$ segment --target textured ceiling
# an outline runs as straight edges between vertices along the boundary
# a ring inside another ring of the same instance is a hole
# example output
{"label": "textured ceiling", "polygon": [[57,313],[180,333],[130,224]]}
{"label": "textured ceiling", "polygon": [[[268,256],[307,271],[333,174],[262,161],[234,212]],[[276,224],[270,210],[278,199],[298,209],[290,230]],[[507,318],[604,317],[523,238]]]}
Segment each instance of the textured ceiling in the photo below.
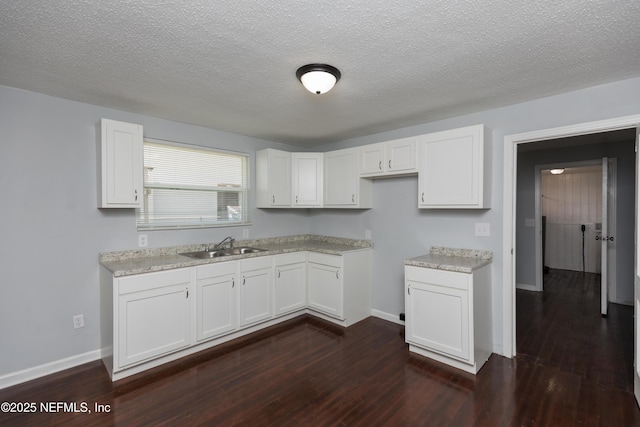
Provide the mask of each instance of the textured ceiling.
{"label": "textured ceiling", "polygon": [[[276,2],[191,0],[122,0],[115,2],[100,0],[10,0],[0,2],[0,84],[65,98],[271,140],[309,146],[384,131],[519,102],[604,83],[640,76],[640,1],[524,1],[502,0],[483,1],[387,0],[280,0]],[[331,92],[320,96],[307,93],[295,78],[297,67],[313,62],[326,62],[342,70],[342,78]]]}

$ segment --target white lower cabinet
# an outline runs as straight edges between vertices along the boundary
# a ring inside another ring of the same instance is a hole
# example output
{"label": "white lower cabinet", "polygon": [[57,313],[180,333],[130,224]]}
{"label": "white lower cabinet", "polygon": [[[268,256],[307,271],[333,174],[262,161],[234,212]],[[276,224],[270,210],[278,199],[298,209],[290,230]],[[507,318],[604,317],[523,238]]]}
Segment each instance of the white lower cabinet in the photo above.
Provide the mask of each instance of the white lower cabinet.
{"label": "white lower cabinet", "polygon": [[120,277],[115,277],[103,266],[100,271],[101,313],[101,355],[106,368],[114,381],[196,352],[248,334],[307,312],[344,326],[348,326],[371,315],[372,249],[364,249],[346,252],[342,255],[330,255],[304,251],[218,262],[199,266]]}
{"label": "white lower cabinet", "polygon": [[238,261],[239,265],[239,327],[245,326],[269,319],[273,317],[272,299],[272,293],[273,261],[271,257],[257,257]]}
{"label": "white lower cabinet", "polygon": [[196,299],[196,340],[201,341],[217,337],[235,330],[237,325],[236,294],[236,261],[231,261],[196,267],[196,286],[197,290]]}
{"label": "white lower cabinet", "polygon": [[164,272],[151,273],[115,279],[115,290],[117,297],[116,312],[117,320],[117,351],[113,353],[116,360],[115,365],[120,368],[141,362],[187,347],[191,344],[191,318],[192,282],[190,269],[180,269]]}
{"label": "white lower cabinet", "polygon": [[296,252],[289,254],[283,254],[274,256],[274,302],[275,310],[274,314],[278,316],[299,310],[304,309],[306,305],[306,274],[307,270],[306,259],[307,257],[306,252]]}
{"label": "white lower cabinet", "polygon": [[339,319],[344,319],[343,314],[343,293],[342,270],[342,262],[341,257],[328,255],[315,254],[311,254],[309,258],[308,273],[308,305],[310,308]]}
{"label": "white lower cabinet", "polygon": [[329,320],[337,320],[340,325],[349,326],[371,315],[372,293],[372,250],[368,249],[348,252],[340,256],[309,252],[307,267],[307,307]]}
{"label": "white lower cabinet", "polygon": [[476,270],[472,273],[463,273],[409,266],[405,266],[405,303],[406,327],[405,336],[410,350],[474,374],[481,368],[491,354],[493,345],[492,336],[491,286],[489,265]]}

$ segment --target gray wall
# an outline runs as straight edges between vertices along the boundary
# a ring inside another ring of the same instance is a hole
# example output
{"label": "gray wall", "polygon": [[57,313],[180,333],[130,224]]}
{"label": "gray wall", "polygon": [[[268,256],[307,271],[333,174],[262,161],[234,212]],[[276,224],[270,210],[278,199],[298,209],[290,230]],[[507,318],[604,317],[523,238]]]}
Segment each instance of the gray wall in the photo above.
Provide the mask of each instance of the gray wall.
{"label": "gray wall", "polygon": [[[145,136],[250,153],[252,163],[256,149],[270,147],[293,150],[290,146],[89,105],[0,86],[0,127],[2,134],[0,145],[0,269],[2,276],[0,304],[0,377],[5,374],[99,349],[98,252],[138,248],[134,211],[129,209],[97,209],[96,125],[102,117],[143,124]],[[252,238],[309,232],[309,224],[305,210],[275,212],[255,209],[255,198],[250,198],[253,225],[248,227]],[[228,235],[241,238],[243,226],[207,229],[147,232],[150,247],[218,241]],[[86,326],[82,329],[73,330],[72,315],[84,313]]]}
{"label": "gray wall", "polygon": [[[148,137],[198,144],[254,153],[257,148],[269,147],[296,150],[280,144],[73,102],[0,86],[0,127],[2,134],[0,145],[0,195],[2,202],[0,213],[0,266],[3,276],[0,301],[0,376],[99,349],[98,252],[136,248],[137,236],[133,212],[125,210],[106,211],[96,209],[96,123],[103,117],[143,124]],[[476,211],[417,210],[417,177],[374,181],[374,208],[366,211],[309,210],[273,211],[252,209],[251,237],[259,237],[310,232],[363,239],[365,229],[372,229],[374,245],[374,310],[394,316],[403,311],[404,299],[402,287],[403,259],[426,253],[432,245],[493,250],[493,290],[495,351],[502,350],[502,209],[503,143],[504,135],[640,113],[640,79],[632,79],[520,104],[430,123],[428,117],[424,117],[425,124],[320,147],[318,151],[348,147],[482,123],[493,129],[493,148],[492,209]],[[229,234],[240,237],[240,227],[190,231],[158,231],[148,233],[150,246],[165,246],[218,240]],[[474,237],[474,222],[491,223],[491,237]],[[72,315],[85,313],[87,327],[76,330],[72,329]],[[47,256],[35,258],[23,255],[36,248],[50,251]]]}
{"label": "gray wall", "polygon": [[[331,234],[332,230],[337,230],[349,237],[364,238],[364,229],[371,229],[374,243],[374,309],[392,316],[404,311],[403,278],[403,259],[426,253],[430,247],[436,245],[491,250],[495,256],[492,265],[493,289],[493,332],[495,343],[494,350],[501,353],[503,327],[502,298],[503,158],[504,136],[519,133],[618,117],[640,113],[640,79],[636,78],[500,108],[345,141],[321,147],[323,151],[356,146],[482,123],[492,130],[492,206],[490,210],[457,211],[451,210],[418,210],[417,205],[417,178],[400,178],[375,181],[373,185],[374,210],[346,213],[334,211],[312,214],[312,233]],[[491,229],[491,237],[474,237],[475,222],[489,222]]]}
{"label": "gray wall", "polygon": [[516,282],[535,286],[535,241],[534,228],[525,227],[525,218],[535,218],[535,165],[592,160],[598,160],[605,156],[617,159],[616,240],[616,262],[617,302],[631,304],[633,300],[633,272],[635,192],[635,162],[634,139],[627,141],[585,145],[568,148],[549,149],[519,153],[518,158],[518,170],[516,216]]}

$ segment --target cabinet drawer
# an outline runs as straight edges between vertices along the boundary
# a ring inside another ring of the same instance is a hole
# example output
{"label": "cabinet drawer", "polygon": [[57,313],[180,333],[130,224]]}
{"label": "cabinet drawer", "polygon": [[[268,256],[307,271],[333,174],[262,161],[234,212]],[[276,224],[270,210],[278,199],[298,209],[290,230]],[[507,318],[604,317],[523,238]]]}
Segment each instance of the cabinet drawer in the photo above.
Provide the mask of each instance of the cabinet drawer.
{"label": "cabinet drawer", "polygon": [[263,256],[259,257],[251,258],[238,261],[240,267],[240,271],[249,271],[268,268],[272,268],[273,259],[272,256]]}
{"label": "cabinet drawer", "polygon": [[306,252],[295,252],[291,253],[281,254],[274,256],[276,266],[280,266],[284,265],[302,263],[306,262],[307,257]]}
{"label": "cabinet drawer", "polygon": [[438,286],[445,286],[468,291],[471,278],[471,274],[419,267],[407,266],[405,268],[405,279],[409,281],[414,281],[432,284]]}
{"label": "cabinet drawer", "polygon": [[196,267],[196,276],[197,280],[199,280],[231,274],[235,274],[237,265],[235,261],[228,262],[224,262],[211,264],[203,266]]}
{"label": "cabinet drawer", "polygon": [[315,263],[325,265],[338,268],[342,267],[342,256],[323,254],[321,253],[309,252],[308,257],[308,262]]}
{"label": "cabinet drawer", "polygon": [[185,269],[178,269],[144,274],[124,277],[118,279],[118,293],[120,295],[174,285],[179,284],[188,284],[191,280],[191,268]]}

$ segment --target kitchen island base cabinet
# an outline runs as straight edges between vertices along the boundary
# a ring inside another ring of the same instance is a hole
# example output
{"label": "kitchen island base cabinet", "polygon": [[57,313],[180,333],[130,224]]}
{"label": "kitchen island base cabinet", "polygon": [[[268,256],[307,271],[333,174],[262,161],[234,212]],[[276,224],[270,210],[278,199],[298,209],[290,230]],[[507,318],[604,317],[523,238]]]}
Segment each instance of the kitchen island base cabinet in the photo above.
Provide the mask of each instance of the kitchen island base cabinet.
{"label": "kitchen island base cabinet", "polygon": [[409,350],[472,373],[476,374],[493,352],[490,266],[488,265],[469,273],[463,273],[409,266],[405,266],[405,301],[406,323],[406,341],[409,345]]}
{"label": "kitchen island base cabinet", "polygon": [[310,252],[308,256],[307,307],[320,317],[343,326],[349,326],[371,316],[372,292],[372,252],[369,248],[359,251],[351,251],[340,256]]}

